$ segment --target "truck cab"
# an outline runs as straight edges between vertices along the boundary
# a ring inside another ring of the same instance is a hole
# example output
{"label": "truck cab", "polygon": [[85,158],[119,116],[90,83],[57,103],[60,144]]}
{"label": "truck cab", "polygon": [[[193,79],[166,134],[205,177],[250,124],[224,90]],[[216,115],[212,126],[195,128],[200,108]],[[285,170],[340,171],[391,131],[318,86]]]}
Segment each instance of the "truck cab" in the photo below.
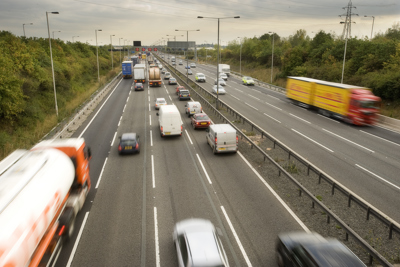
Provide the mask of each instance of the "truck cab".
{"label": "truck cab", "polygon": [[379,107],[381,100],[380,98],[372,94],[371,90],[361,89],[351,89],[351,92],[349,106],[347,117],[349,122],[358,125],[372,125],[376,123],[377,119],[377,115],[379,111]]}

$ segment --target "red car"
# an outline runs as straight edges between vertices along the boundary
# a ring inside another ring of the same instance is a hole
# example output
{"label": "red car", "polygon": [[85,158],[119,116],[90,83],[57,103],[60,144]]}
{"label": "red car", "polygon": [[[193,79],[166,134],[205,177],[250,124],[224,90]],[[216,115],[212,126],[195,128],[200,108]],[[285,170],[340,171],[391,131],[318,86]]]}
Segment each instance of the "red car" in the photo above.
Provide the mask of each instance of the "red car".
{"label": "red car", "polygon": [[181,89],[185,89],[184,86],[178,86],[176,89],[176,93],[178,96],[178,94]]}
{"label": "red car", "polygon": [[196,113],[198,114],[194,114],[191,118],[191,123],[194,129],[199,128],[208,128],[211,123],[211,121],[209,117],[206,114],[202,113]]}

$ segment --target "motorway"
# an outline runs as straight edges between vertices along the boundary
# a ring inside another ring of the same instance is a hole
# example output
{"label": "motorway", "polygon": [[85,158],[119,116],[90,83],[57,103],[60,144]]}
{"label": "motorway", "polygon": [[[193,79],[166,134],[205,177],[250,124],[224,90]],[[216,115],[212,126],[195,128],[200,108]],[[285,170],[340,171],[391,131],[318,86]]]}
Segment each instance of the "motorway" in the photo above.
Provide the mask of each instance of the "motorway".
{"label": "motorway", "polygon": [[[274,249],[277,234],[281,232],[305,230],[305,228],[287,209],[251,168],[241,154],[214,155],[205,140],[205,130],[192,130],[190,121],[184,113],[184,102],[179,101],[175,93],[175,86],[170,86],[165,83],[160,87],[153,87],[137,92],[132,89],[132,79],[127,79],[120,82],[103,101],[74,136],[83,136],[92,150],[93,155],[90,167],[92,186],[83,210],[78,216],[74,236],[64,247],[58,258],[56,266],[177,266],[177,258],[172,239],[172,233],[175,223],[186,218],[207,218],[217,227],[231,266],[276,266]],[[169,104],[175,104],[181,112],[183,125],[183,136],[161,138],[159,130],[154,102],[157,97],[164,97]],[[140,154],[121,156],[117,155],[118,137],[126,132],[135,132],[139,134],[141,150]]]}
{"label": "motorway", "polygon": [[[396,221],[400,223],[400,212],[398,208],[398,201],[400,190],[400,134],[392,131],[375,126],[365,127],[358,127],[322,116],[312,111],[293,105],[283,94],[257,86],[245,86],[238,77],[231,75],[225,87],[227,94],[219,96],[220,99],[238,111],[288,147],[302,156],[329,175]],[[192,69],[193,75],[188,75],[191,80],[195,81],[195,73],[200,72],[206,74],[207,83],[198,84],[210,92],[216,76],[216,66],[198,64],[196,68]],[[184,60],[183,65],[176,66],[178,70],[186,74]]]}

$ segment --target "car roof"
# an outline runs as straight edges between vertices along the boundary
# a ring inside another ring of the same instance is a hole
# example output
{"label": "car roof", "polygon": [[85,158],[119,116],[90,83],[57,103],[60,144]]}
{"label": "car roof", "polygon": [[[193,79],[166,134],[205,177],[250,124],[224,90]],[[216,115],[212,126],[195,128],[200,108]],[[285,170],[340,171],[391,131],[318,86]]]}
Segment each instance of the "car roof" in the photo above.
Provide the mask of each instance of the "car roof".
{"label": "car roof", "polygon": [[156,101],[165,101],[165,98],[157,98]]}
{"label": "car roof", "polygon": [[136,140],[136,133],[124,133],[123,135],[122,133],[121,140]]}
{"label": "car roof", "polygon": [[215,235],[213,231],[206,231],[202,232],[191,232],[186,235],[189,246],[194,266],[217,266],[223,264],[219,250],[217,245],[217,241]]}
{"label": "car roof", "polygon": [[195,74],[199,76],[200,75],[205,75],[202,73],[197,73]]}

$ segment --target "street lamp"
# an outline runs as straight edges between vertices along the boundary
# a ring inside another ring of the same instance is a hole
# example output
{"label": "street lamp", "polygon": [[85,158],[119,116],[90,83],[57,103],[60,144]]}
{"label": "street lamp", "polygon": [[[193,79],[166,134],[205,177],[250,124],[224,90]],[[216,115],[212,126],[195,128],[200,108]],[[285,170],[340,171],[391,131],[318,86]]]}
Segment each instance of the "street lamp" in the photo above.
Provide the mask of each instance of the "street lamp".
{"label": "street lamp", "polygon": [[24,26],[27,25],[33,25],[33,23],[28,23],[30,24],[23,24],[23,29],[24,37],[26,37],[25,32]]}
{"label": "street lamp", "polygon": [[[124,45],[125,47],[125,42],[129,43],[128,42],[128,39],[124,39]],[[129,49],[127,49],[127,52],[129,52]],[[125,50],[124,52],[124,57],[125,55]],[[128,57],[128,54],[127,55]]]}
{"label": "street lamp", "polygon": [[79,36],[72,36],[72,39],[74,43],[74,37],[81,37]]}
{"label": "street lamp", "polygon": [[[121,47],[120,50],[120,64],[122,62],[121,55]],[[124,38],[122,37],[120,38],[119,39],[119,46],[121,46],[120,41],[120,40]]]}
{"label": "street lamp", "polygon": [[[188,55],[189,49],[188,36],[188,32],[191,31],[200,31],[199,29],[195,30],[180,30],[176,29],[175,31],[186,31],[187,33],[187,56],[186,54],[187,58],[186,56],[187,65],[186,69],[187,75],[186,74],[187,79],[186,81],[188,84]],[[176,64],[175,67],[176,69]]]}
{"label": "street lamp", "polygon": [[[58,109],[56,93],[55,81],[54,68],[52,54],[51,42],[50,35],[50,31],[48,17],[48,13],[53,14],[59,14],[59,12],[47,12],[46,10],[46,16],[48,32],[49,44],[50,51],[51,63],[52,70],[53,86],[54,90],[55,104],[56,114],[58,118]],[[53,33],[54,35],[54,32]],[[53,38],[54,40],[54,37]]]}
{"label": "street lamp", "polygon": [[96,46],[96,54],[97,60],[98,76],[98,81],[100,82],[99,67],[98,51],[97,35],[97,31],[103,31],[100,29],[95,29]]}
{"label": "street lamp", "polygon": [[373,16],[369,16],[365,15],[364,17],[372,17],[373,19],[372,27],[371,34],[371,39],[372,41],[373,29],[374,25],[374,21],[375,17]]}
{"label": "street lamp", "polygon": [[[168,36],[173,36],[174,38],[175,46],[176,44],[176,36],[184,37],[183,36],[185,35],[165,35]],[[175,74],[176,72],[176,61],[175,63]],[[175,58],[177,55],[175,50],[175,52]],[[176,58],[175,60],[177,60]]]}
{"label": "street lamp", "polygon": [[272,56],[271,71],[271,85],[272,83],[273,69],[273,62],[274,48],[274,37],[275,33],[274,32],[270,32],[268,33],[272,33],[273,38],[272,51]]}
{"label": "street lamp", "polygon": [[218,47],[217,56],[217,75],[216,79],[217,83],[217,96],[216,105],[216,109],[218,109],[218,104],[219,90],[219,86],[220,86],[218,81],[219,71],[218,66],[219,68],[219,55],[220,51],[219,42],[219,37],[220,19],[236,18],[240,18],[240,16],[230,17],[224,17],[220,18],[212,17],[208,17],[198,16],[197,18],[203,19],[201,18],[217,19],[218,21],[218,29],[217,42],[218,44],[217,49]]}
{"label": "street lamp", "polygon": [[113,55],[112,40],[112,36],[116,36],[114,35],[110,35],[110,46],[111,54],[112,68],[113,70]]}
{"label": "street lamp", "polygon": [[242,41],[240,37],[236,37],[240,39],[240,76],[242,74],[241,71],[241,62],[242,48]]}
{"label": "street lamp", "polygon": [[52,35],[54,40],[54,33],[57,32],[62,32],[60,31],[52,31]]}
{"label": "street lamp", "polygon": [[205,65],[206,63],[207,65],[207,49],[208,51],[207,47],[208,49],[208,44],[206,40],[204,41],[206,45],[205,47],[206,53]]}

